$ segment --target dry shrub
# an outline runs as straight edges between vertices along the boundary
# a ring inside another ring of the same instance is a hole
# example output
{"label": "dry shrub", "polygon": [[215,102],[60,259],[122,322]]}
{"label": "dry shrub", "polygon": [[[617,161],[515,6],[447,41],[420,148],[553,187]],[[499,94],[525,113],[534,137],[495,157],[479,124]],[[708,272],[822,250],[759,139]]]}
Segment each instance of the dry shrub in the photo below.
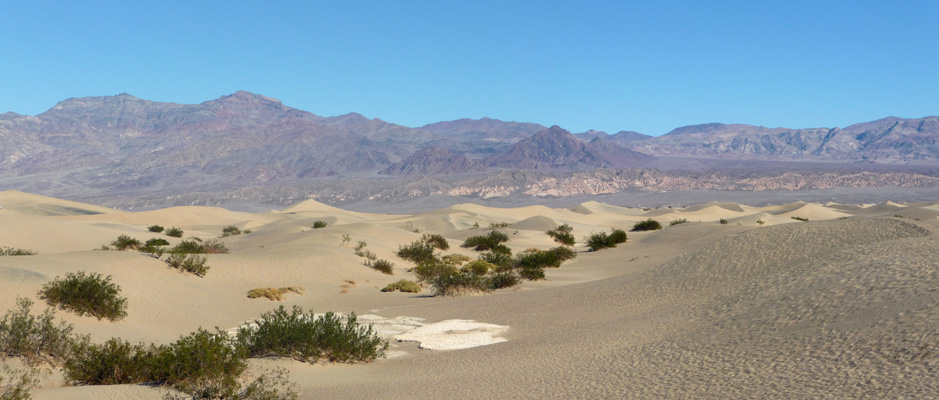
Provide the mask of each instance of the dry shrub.
{"label": "dry shrub", "polygon": [[289,292],[292,292],[300,295],[304,294],[305,289],[301,287],[295,286],[293,287],[289,287],[273,288],[275,287],[259,288],[253,289],[249,291],[247,296],[252,299],[261,297],[266,298],[272,301],[282,301],[285,299],[284,295]]}

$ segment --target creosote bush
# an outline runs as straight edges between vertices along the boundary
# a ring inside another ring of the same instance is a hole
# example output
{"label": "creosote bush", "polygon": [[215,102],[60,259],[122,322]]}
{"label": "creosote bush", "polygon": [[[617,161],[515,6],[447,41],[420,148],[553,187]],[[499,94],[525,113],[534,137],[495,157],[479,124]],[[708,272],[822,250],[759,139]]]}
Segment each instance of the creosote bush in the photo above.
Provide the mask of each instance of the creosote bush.
{"label": "creosote bush", "polygon": [[436,257],[434,253],[435,247],[431,244],[423,240],[417,240],[406,246],[400,246],[396,254],[403,259],[418,263],[435,261]]}
{"label": "creosote bush", "polygon": [[320,359],[325,359],[331,362],[370,362],[385,355],[389,343],[376,334],[371,325],[359,325],[354,313],[344,318],[331,312],[318,316],[310,312],[304,313],[301,307],[296,306],[289,312],[282,306],[271,312],[265,313],[253,324],[239,329],[237,335],[238,346],[244,348],[251,357],[275,356],[292,358],[299,361],[315,363]]}
{"label": "creosote bush", "polygon": [[444,274],[457,272],[457,268],[438,259],[431,259],[433,260],[424,261],[420,263],[412,270],[420,281],[429,281],[439,276]]}
{"label": "creosote bush", "polygon": [[491,291],[488,280],[481,276],[472,273],[454,272],[450,272],[438,276],[432,279],[431,283],[435,296],[456,296],[477,293],[482,293]]}
{"label": "creosote bush", "polygon": [[221,237],[227,237],[242,234],[242,230],[236,226],[234,225],[228,225],[230,226],[223,227]]}
{"label": "creosote bush", "polygon": [[149,232],[159,233],[164,231],[164,227],[159,225],[152,225],[147,228]]}
{"label": "creosote bush", "polygon": [[471,273],[477,275],[485,275],[491,271],[495,270],[497,266],[493,264],[483,260],[475,260],[462,267],[460,271],[465,272]]}
{"label": "creosote bush", "polygon": [[171,267],[186,272],[192,273],[200,277],[204,277],[207,272],[210,268],[210,266],[206,265],[207,257],[202,255],[195,254],[171,253],[165,262]]}
{"label": "creosote bush", "polygon": [[172,237],[180,238],[182,237],[184,233],[182,229],[175,227],[174,227],[167,229],[165,232],[166,235]]}
{"label": "creosote bush", "polygon": [[807,218],[792,216],[791,215],[791,219],[792,219],[804,222],[809,222],[809,219]]}
{"label": "creosote bush", "polygon": [[726,225],[728,224],[728,220],[723,218],[722,218],[718,220],[721,225]]}
{"label": "creosote bush", "polygon": [[543,268],[533,267],[529,268],[523,268],[519,270],[519,274],[522,278],[530,280],[541,280],[545,279],[545,273]]}
{"label": "creosote bush", "polygon": [[686,218],[682,218],[680,219],[672,220],[669,224],[669,226],[673,226],[681,224],[686,223],[688,222]]}
{"label": "creosote bush", "polygon": [[662,229],[661,224],[657,221],[650,218],[646,220],[635,223],[631,231],[644,231],[657,230]]}
{"label": "creosote bush", "polygon": [[460,254],[449,254],[441,257],[442,261],[455,266],[461,265],[466,262],[473,259],[468,256]]}
{"label": "creosote bush", "polygon": [[603,232],[590,234],[585,240],[586,244],[590,251],[596,251],[601,249],[617,247],[616,245],[627,241],[627,235],[625,231],[618,229],[613,229],[610,234]]}
{"label": "creosote bush", "polygon": [[125,250],[129,249],[134,250],[138,249],[141,245],[141,242],[138,240],[122,234],[123,235],[119,235],[117,239],[111,242],[111,246],[118,250]]}
{"label": "creosote bush", "polygon": [[556,227],[555,229],[546,231],[546,234],[552,237],[557,242],[569,246],[574,246],[576,243],[575,238],[572,233],[572,227],[567,224],[563,224]]}
{"label": "creosote bush", "polygon": [[435,248],[441,250],[448,250],[450,247],[448,242],[442,235],[438,234],[424,234],[421,239],[425,242],[432,245]]}
{"label": "creosote bush", "polygon": [[43,286],[39,293],[41,298],[45,299],[51,306],[56,306],[81,316],[88,314],[100,319],[105,318],[111,321],[119,320],[127,316],[126,307],[127,299],[119,296],[121,291],[120,287],[112,282],[110,276],[103,278],[97,273],[86,274],[83,270],[76,273],[66,273],[65,278],[61,279],[58,277]]}
{"label": "creosote bush", "polygon": [[313,222],[312,228],[315,229],[325,228],[327,225],[326,221],[318,220]]}
{"label": "creosote bush", "polygon": [[85,336],[73,336],[73,326],[62,321],[55,321],[53,308],[48,308],[38,316],[31,313],[33,303],[30,299],[17,297],[15,309],[6,312],[0,322],[0,360],[9,357],[20,357],[27,365],[35,365],[40,363],[59,364],[67,359],[74,343],[88,340]]}
{"label": "creosote bush", "polygon": [[514,272],[510,271],[506,271],[492,274],[488,279],[487,283],[490,289],[494,290],[511,287],[515,286],[519,284],[519,278]]}
{"label": "creosote bush", "polygon": [[276,288],[272,287],[251,289],[246,296],[252,299],[261,297],[266,298],[272,301],[282,301],[285,299],[284,295],[289,292],[292,292],[303,296],[305,289],[302,287],[295,286],[293,287],[286,287]]}
{"label": "creosote bush", "polygon": [[403,279],[388,285],[380,291],[384,292],[392,292],[397,291],[409,293],[419,293],[421,290],[421,286],[416,282],[411,281]]}
{"label": "creosote bush", "polygon": [[394,264],[389,261],[382,259],[380,259],[373,262],[370,266],[374,269],[378,271],[388,275],[392,275],[393,273]]}
{"label": "creosote bush", "polygon": [[169,250],[170,253],[177,254],[221,254],[228,253],[229,251],[225,244],[219,241],[213,239],[202,241],[198,238],[191,238],[194,240],[184,240]]}
{"label": "creosote bush", "polygon": [[147,240],[144,245],[146,247],[166,246],[170,244],[167,240],[160,238],[154,238]]}
{"label": "creosote bush", "polygon": [[0,256],[19,256],[36,255],[37,253],[31,250],[25,249],[6,247],[0,247]]}
{"label": "creosote bush", "polygon": [[[461,246],[465,248],[472,248],[477,251],[488,251],[504,252],[509,249],[501,244],[508,241],[509,237],[505,234],[501,232],[493,230],[489,234],[482,236],[474,236],[467,238]],[[510,254],[511,250],[506,253]]]}

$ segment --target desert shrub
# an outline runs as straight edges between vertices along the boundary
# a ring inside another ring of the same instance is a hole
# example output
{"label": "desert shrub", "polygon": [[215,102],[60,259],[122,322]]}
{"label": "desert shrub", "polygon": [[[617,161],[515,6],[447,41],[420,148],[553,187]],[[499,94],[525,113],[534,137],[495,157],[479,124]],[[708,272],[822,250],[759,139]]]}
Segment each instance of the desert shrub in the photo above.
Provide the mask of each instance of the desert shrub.
{"label": "desert shrub", "polygon": [[144,245],[146,247],[166,246],[170,244],[167,240],[160,238],[154,238],[147,240]]}
{"label": "desert shrub", "polygon": [[487,252],[480,254],[479,259],[490,263],[496,266],[495,271],[499,272],[503,272],[514,268],[514,260],[510,254],[491,252]]}
{"label": "desert shrub", "polygon": [[0,370],[0,400],[27,400],[31,398],[30,390],[35,387],[39,386],[40,382],[38,378],[40,370],[37,366],[28,366],[21,370],[16,370],[5,364],[3,364]]}
{"label": "desert shrub", "polygon": [[175,227],[174,227],[167,229],[165,232],[166,235],[172,237],[180,238],[182,237],[184,233],[182,229]]}
{"label": "desert shrub", "polygon": [[204,277],[210,267],[206,265],[207,257],[202,255],[195,254],[175,253],[171,253],[166,262],[171,267],[186,272],[192,273],[200,277]]}
{"label": "desert shrub", "polygon": [[792,216],[791,215],[791,219],[792,219],[804,222],[809,222],[809,219],[807,218]]}
{"label": "desert shrub", "polygon": [[478,275],[470,273],[453,272],[440,275],[432,280],[431,283],[435,296],[456,296],[490,291],[489,285],[486,279]]}
{"label": "desert shrub", "polygon": [[355,253],[356,252],[357,256],[359,252],[363,250],[367,247],[367,242],[364,240],[360,240],[354,248]]}
{"label": "desert shrub", "polygon": [[469,263],[461,269],[461,272],[466,272],[471,273],[477,275],[486,275],[489,271],[494,270],[498,267],[493,264],[483,260],[476,260]]}
{"label": "desert shrub", "polygon": [[363,250],[365,251],[360,251],[356,252],[357,255],[361,257],[366,258],[367,260],[365,264],[371,266],[371,262],[377,260],[377,257],[378,258],[376,254],[368,250]]}
{"label": "desert shrub", "polygon": [[721,225],[726,225],[728,224],[728,220],[723,218],[722,218],[718,220]]}
{"label": "desert shrub", "polygon": [[226,332],[218,329],[213,333],[201,328],[189,335],[182,337],[172,344],[160,346],[154,351],[154,355],[151,359],[152,376],[148,381],[160,384],[167,384],[196,398],[231,398],[237,391],[239,387],[238,379],[247,367],[247,353],[244,348],[232,345],[232,340]]}
{"label": "desert shrub", "polygon": [[318,316],[311,312],[304,314],[302,308],[295,306],[290,313],[282,306],[271,312],[265,313],[252,325],[240,328],[237,334],[237,343],[245,348],[250,356],[271,356],[288,357],[304,362],[315,362],[322,358],[332,362],[369,362],[384,356],[389,344],[377,334],[370,325],[362,325],[357,322],[355,314],[351,314],[345,319],[331,312]]}
{"label": "desert shrub", "polygon": [[614,246],[609,247],[615,247],[615,245],[623,243],[627,241],[627,235],[625,231],[618,229],[613,229],[609,235],[608,239]]}
{"label": "desert shrub", "polygon": [[599,233],[593,233],[587,237],[585,239],[586,244],[590,251],[595,251],[606,248],[611,247],[610,245],[612,242],[609,236],[606,232],[601,232]]}
{"label": "desert shrub", "polygon": [[434,260],[425,261],[418,264],[413,270],[419,281],[429,281],[443,274],[450,273],[454,273],[458,270],[454,266],[443,262],[439,260],[433,259]]}
{"label": "desert shrub", "polygon": [[159,225],[152,225],[147,228],[149,232],[159,233],[164,231],[164,227]]}
{"label": "desert shrub", "polygon": [[229,252],[229,250],[225,244],[220,241],[212,239],[203,242],[204,252],[206,254],[224,254]]}
{"label": "desert shrub", "polygon": [[688,222],[686,218],[682,218],[680,219],[672,220],[669,224],[669,226],[673,226],[681,224],[686,223]]}
{"label": "desert shrub", "polygon": [[251,289],[246,296],[251,299],[263,297],[273,301],[282,301],[285,299],[284,294],[291,292],[298,294],[303,295],[305,290],[304,288],[295,286],[296,287],[286,287],[276,288],[272,287]]}
{"label": "desert shrub", "polygon": [[[467,238],[461,246],[465,248],[472,248],[477,251],[482,251],[493,250],[500,244],[508,241],[509,237],[504,233],[497,231],[493,231],[488,234],[483,236],[474,236]],[[501,246],[506,249],[508,247]]]}
{"label": "desert shrub", "polygon": [[0,247],[0,256],[19,256],[36,255],[37,253],[31,250],[25,249],[6,247]]}
{"label": "desert shrub", "polygon": [[546,234],[552,237],[557,242],[566,245],[570,246],[574,246],[576,242],[574,237],[572,233],[572,226],[565,224],[563,224],[556,227],[555,229],[546,231]]}
{"label": "desert shrub", "polygon": [[388,275],[393,275],[393,270],[394,264],[384,259],[379,259],[381,260],[374,261],[371,266],[372,268],[381,272]]}
{"label": "desert shrub", "polygon": [[237,226],[233,225],[228,225],[230,226],[223,227],[221,237],[227,237],[235,235],[239,235],[243,233],[242,232]]}
{"label": "desert shrub", "polygon": [[756,222],[758,225],[762,225],[765,224],[765,221],[761,219],[756,220]]}
{"label": "desert shrub", "polygon": [[411,281],[403,279],[388,285],[380,291],[384,292],[388,292],[399,291],[409,293],[419,293],[421,289],[420,285],[416,282]]}
{"label": "desert shrub", "polygon": [[540,280],[545,279],[545,275],[544,268],[536,267],[530,267],[526,268],[519,268],[519,274],[522,278],[530,280]]}
{"label": "desert shrub", "polygon": [[121,290],[119,286],[111,282],[111,276],[103,278],[97,273],[86,274],[83,270],[76,273],[66,273],[64,279],[57,278],[43,286],[39,293],[41,298],[45,299],[50,306],[56,306],[81,316],[88,314],[100,319],[105,318],[111,321],[119,320],[127,316],[126,307],[127,299],[119,296]]}
{"label": "desert shrub", "polygon": [[498,223],[490,223],[489,228],[491,230],[510,227],[509,226],[512,224],[506,221],[502,221]]}
{"label": "desert shrub", "polygon": [[516,267],[524,269],[529,268],[555,268],[560,267],[561,261],[557,254],[551,252],[537,250],[535,251],[518,254],[516,258]]}
{"label": "desert shrub", "polygon": [[313,222],[312,228],[315,229],[325,228],[327,225],[326,221],[318,220]]}
{"label": "desert shrub", "polygon": [[561,261],[561,262],[576,258],[576,253],[573,249],[564,246],[560,246],[547,250],[548,253],[551,253]]}
{"label": "desert shrub", "polygon": [[141,244],[139,240],[132,238],[127,235],[119,235],[117,239],[111,242],[111,246],[118,250],[124,250],[129,249],[134,250],[139,248]]}
{"label": "desert shrub", "polygon": [[438,234],[425,234],[422,236],[422,240],[427,243],[440,250],[448,250],[450,247],[448,242],[442,235]]}
{"label": "desert shrub", "polygon": [[441,257],[442,261],[452,265],[460,265],[468,261],[472,260],[472,258],[468,256],[460,254],[449,254]]}
{"label": "desert shrub", "polygon": [[184,240],[169,250],[170,253],[177,254],[222,254],[230,252],[225,244],[219,241],[212,239],[200,242],[198,238],[193,238],[196,240]]}
{"label": "desert shrub", "polygon": [[16,309],[8,310],[0,321],[0,360],[9,357],[21,357],[27,364],[34,365],[41,362],[53,364],[63,361],[69,356],[73,343],[85,340],[88,338],[72,336],[73,326],[62,321],[55,321],[53,308],[48,308],[38,316],[31,313],[33,303],[30,299],[17,297],[16,302]]}
{"label": "desert shrub", "polygon": [[72,356],[65,362],[63,370],[67,381],[74,384],[101,385],[107,385],[137,383],[153,381],[154,370],[154,361],[157,351],[156,346],[141,343],[133,344],[117,338],[112,338],[104,343],[98,344],[82,343],[74,346]]}
{"label": "desert shrub", "polygon": [[631,231],[644,231],[657,230],[662,229],[661,224],[657,221],[650,218],[646,220],[635,223]]}
{"label": "desert shrub", "polygon": [[435,247],[429,243],[422,240],[418,240],[411,243],[411,244],[404,246],[400,246],[396,254],[403,259],[417,263],[428,262],[436,258],[434,254]]}
{"label": "desert shrub", "polygon": [[519,278],[514,272],[510,271],[495,273],[488,277],[486,281],[488,287],[492,290],[500,289],[515,286],[519,284]]}

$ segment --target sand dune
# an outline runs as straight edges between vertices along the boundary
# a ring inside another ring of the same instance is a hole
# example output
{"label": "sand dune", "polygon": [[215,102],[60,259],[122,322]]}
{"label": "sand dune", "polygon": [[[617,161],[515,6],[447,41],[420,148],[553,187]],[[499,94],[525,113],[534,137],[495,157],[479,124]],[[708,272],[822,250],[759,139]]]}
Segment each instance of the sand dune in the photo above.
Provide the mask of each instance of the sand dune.
{"label": "sand dune", "polygon": [[[364,366],[311,365],[287,360],[252,360],[252,366],[285,366],[304,398],[885,398],[929,398],[939,396],[935,380],[939,316],[939,241],[935,233],[938,210],[931,204],[903,205],[888,203],[864,207],[799,203],[756,208],[726,202],[648,211],[588,202],[566,210],[537,206],[501,209],[465,204],[414,215],[374,215],[350,212],[309,201],[277,212],[253,214],[208,207],[181,207],[143,212],[124,212],[15,192],[1,192],[0,245],[38,250],[39,256],[0,257],[0,308],[11,309],[18,295],[36,299],[38,288],[55,277],[79,270],[110,275],[128,299],[128,317],[115,323],[58,312],[58,316],[99,342],[116,335],[129,340],[165,343],[200,327],[234,328],[281,304],[322,311],[367,313],[376,323],[418,321],[427,328],[402,338],[448,344],[447,332],[464,334],[463,342],[488,345],[448,351],[421,350],[414,342],[393,342],[392,357]],[[547,272],[547,279],[483,296],[448,298],[380,291],[386,284],[414,276],[406,270],[414,265],[395,256],[395,250],[427,233],[438,233],[450,240],[450,252],[475,257],[478,253],[458,246],[466,237],[486,233],[490,223],[506,222],[512,251],[557,246],[543,231],[564,223],[571,224],[578,242],[587,234],[617,227],[628,230],[634,222],[651,217],[666,225],[660,232],[629,232],[630,240],[614,249],[586,253],[579,242],[579,257]],[[203,279],[168,268],[164,262],[132,251],[92,251],[123,233],[143,240],[160,235],[145,230],[149,224],[181,226],[189,237],[217,238],[225,225],[253,229],[251,234],[221,238],[231,253],[209,255],[210,271]],[[33,393],[36,399],[121,398],[163,398],[161,390],[139,385],[100,387],[61,387],[52,380]],[[253,287],[303,286],[306,294],[290,294],[283,303],[245,297]],[[384,275],[366,266],[353,249],[360,241],[378,257],[394,262],[394,275]],[[690,222],[668,227],[668,221],[685,218]],[[316,220],[327,221],[327,228],[312,229]]]}

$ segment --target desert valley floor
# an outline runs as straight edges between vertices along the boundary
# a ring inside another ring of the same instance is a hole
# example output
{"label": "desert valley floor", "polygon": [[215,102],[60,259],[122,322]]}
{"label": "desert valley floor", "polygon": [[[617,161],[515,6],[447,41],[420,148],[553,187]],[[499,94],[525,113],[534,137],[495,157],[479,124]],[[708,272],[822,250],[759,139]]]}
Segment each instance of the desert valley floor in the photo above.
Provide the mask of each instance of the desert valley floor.
{"label": "desert valley floor", "polygon": [[[710,203],[682,208],[633,209],[589,202],[562,210],[540,206],[504,209],[465,204],[413,215],[371,214],[347,211],[311,201],[261,214],[206,207],[176,207],[150,211],[128,212],[8,190],[0,193],[0,246],[35,250],[38,255],[0,258],[0,311],[12,310],[18,296],[34,299],[36,312],[46,307],[36,292],[55,277],[81,270],[111,276],[128,299],[128,317],[114,323],[58,310],[56,315],[99,343],[113,337],[165,344],[200,327],[231,329],[281,305],[298,305],[317,312],[333,311],[428,325],[451,320],[476,321],[484,326],[444,329],[441,335],[490,334],[493,344],[454,350],[428,350],[420,342],[391,340],[388,357],[369,364],[311,364],[283,359],[251,360],[251,368],[287,367],[302,399],[423,398],[933,398],[939,396],[939,203],[843,205],[800,202],[759,208],[731,203]],[[546,272],[546,279],[482,295],[434,298],[427,287],[419,294],[380,292],[380,288],[404,278],[413,280],[412,264],[394,255],[398,249],[428,233],[441,234],[452,244],[448,252],[476,258],[479,254],[458,244],[501,223],[514,253],[557,246],[544,231],[568,223],[578,241],[576,258]],[[202,278],[169,268],[165,262],[135,251],[98,251],[121,234],[144,240],[162,236],[174,244],[192,236],[223,241],[230,253],[208,255],[209,272]],[[166,390],[143,385],[67,386],[55,371],[32,396],[37,399],[161,399]],[[653,218],[665,227],[651,232],[628,232],[629,240],[615,248],[587,252],[582,238],[614,228],[629,230],[636,222]],[[352,248],[361,240],[380,258],[395,263],[393,276],[368,268]],[[305,287],[304,295],[290,293],[282,303],[245,296],[253,287]],[[181,228],[186,234],[180,240],[147,231],[150,224]],[[252,232],[219,239],[223,227],[232,225]],[[315,220],[327,222],[326,228],[312,229]]]}

